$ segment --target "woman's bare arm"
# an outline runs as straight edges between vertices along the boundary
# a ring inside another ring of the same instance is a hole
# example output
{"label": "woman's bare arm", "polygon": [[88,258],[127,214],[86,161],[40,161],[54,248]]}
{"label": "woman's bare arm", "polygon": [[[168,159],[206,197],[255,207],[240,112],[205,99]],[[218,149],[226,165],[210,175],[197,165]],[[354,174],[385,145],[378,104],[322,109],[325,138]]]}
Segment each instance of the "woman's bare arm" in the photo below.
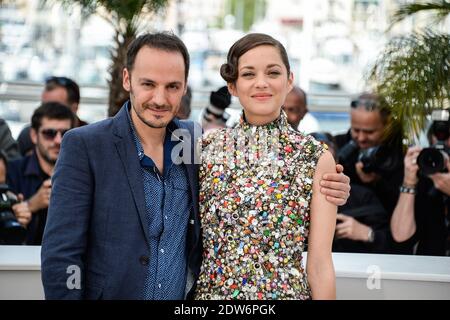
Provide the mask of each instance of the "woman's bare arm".
{"label": "woman's bare arm", "polygon": [[314,176],[313,183],[313,194],[311,203],[310,222],[310,229],[308,241],[308,250],[306,271],[313,299],[336,299],[335,274],[331,251],[336,222],[337,206],[327,201],[325,195],[320,192],[320,181],[325,172],[329,173],[335,171],[335,162],[330,152],[326,151],[319,159]]}

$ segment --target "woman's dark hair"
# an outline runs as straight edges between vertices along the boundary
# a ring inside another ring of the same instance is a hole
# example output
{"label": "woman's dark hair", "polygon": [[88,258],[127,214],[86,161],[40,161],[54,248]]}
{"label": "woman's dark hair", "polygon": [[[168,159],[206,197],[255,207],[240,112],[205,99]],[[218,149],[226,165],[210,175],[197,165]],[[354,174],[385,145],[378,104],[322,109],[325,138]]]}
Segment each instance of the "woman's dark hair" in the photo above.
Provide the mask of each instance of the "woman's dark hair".
{"label": "woman's dark hair", "polygon": [[146,47],[162,50],[168,52],[179,52],[182,56],[184,61],[185,69],[185,79],[187,82],[189,71],[190,60],[188,51],[182,40],[172,33],[168,32],[160,32],[156,33],[150,33],[142,35],[137,38],[130,44],[128,48],[127,54],[126,67],[130,73],[133,69],[136,57],[141,48]]}
{"label": "woman's dark hair", "polygon": [[282,44],[277,40],[270,36],[266,34],[258,33],[252,33],[245,36],[237,41],[233,45],[230,49],[227,56],[227,62],[221,66],[220,73],[223,79],[228,83],[233,83],[237,80],[238,76],[238,66],[239,58],[244,54],[250,50],[256,47],[263,45],[268,45],[277,48],[280,54],[282,60],[287,70],[288,77],[290,74],[290,66],[288,56],[286,50]]}

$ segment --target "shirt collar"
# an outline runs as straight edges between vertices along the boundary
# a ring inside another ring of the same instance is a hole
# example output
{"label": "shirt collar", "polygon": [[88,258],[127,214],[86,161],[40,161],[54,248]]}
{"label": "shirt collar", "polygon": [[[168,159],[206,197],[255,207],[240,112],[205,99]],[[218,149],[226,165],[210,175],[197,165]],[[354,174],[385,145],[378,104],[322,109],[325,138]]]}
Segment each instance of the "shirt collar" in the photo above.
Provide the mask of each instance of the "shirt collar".
{"label": "shirt collar", "polygon": [[[130,110],[132,102],[128,101],[126,111],[127,109],[127,116],[130,126],[130,130],[134,140],[137,151],[138,158],[142,166],[149,167],[154,167],[156,166],[152,159],[145,155],[143,147],[141,142],[136,132],[135,127],[131,118]],[[176,120],[172,120],[166,127],[166,133],[164,143],[164,168],[165,168],[172,164],[171,155],[173,147],[178,143],[177,139],[173,142],[171,138],[173,134],[176,137],[173,133],[179,126]]]}
{"label": "shirt collar", "polygon": [[39,163],[38,156],[37,158],[36,150],[34,150],[30,156],[29,160],[27,163],[24,174],[26,176],[42,176],[46,175],[41,169]]}

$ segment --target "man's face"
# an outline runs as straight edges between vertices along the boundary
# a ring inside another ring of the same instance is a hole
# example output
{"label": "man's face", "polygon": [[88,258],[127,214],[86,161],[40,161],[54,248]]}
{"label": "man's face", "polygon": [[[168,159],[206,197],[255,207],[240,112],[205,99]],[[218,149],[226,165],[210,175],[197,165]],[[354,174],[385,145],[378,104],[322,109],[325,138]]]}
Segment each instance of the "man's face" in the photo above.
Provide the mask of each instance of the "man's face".
{"label": "man's face", "polygon": [[287,96],[284,104],[283,109],[286,113],[288,122],[293,128],[297,128],[300,122],[303,118],[307,111],[305,100],[303,96],[292,90]]}
{"label": "man's face", "polygon": [[133,69],[130,71],[124,68],[123,77],[123,88],[129,92],[132,106],[131,116],[136,125],[139,129],[139,121],[149,127],[154,128],[164,128],[176,115],[180,106],[182,97],[186,90],[185,73],[185,67],[183,57],[180,52],[169,52],[145,46],[140,49],[136,57]]}
{"label": "man's face", "polygon": [[62,136],[67,130],[71,129],[71,120],[63,120],[51,119],[44,117],[37,133],[33,128],[31,131],[31,137],[33,142],[36,146],[38,156],[48,163],[53,165],[55,164],[59,154]]}
{"label": "man's face", "polygon": [[365,149],[379,145],[382,143],[383,132],[385,126],[380,115],[379,111],[369,111],[362,108],[352,108],[351,113],[351,132],[352,138],[356,141],[360,149]]}
{"label": "man's face", "polygon": [[41,101],[42,103],[51,102],[57,102],[67,106],[75,113],[77,112],[78,106],[77,104],[71,104],[68,100],[68,95],[67,91],[64,87],[58,86],[53,85],[53,86],[46,87],[42,93],[41,97]]}

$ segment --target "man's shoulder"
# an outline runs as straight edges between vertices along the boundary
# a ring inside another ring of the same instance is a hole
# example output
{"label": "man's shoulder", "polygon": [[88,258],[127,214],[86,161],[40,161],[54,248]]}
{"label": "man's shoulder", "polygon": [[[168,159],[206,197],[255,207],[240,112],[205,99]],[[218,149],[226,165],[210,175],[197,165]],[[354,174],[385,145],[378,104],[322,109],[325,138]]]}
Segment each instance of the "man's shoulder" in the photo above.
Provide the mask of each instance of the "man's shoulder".
{"label": "man's shoulder", "polygon": [[25,169],[30,161],[32,161],[32,155],[27,155],[25,156],[8,162],[7,172],[9,173],[16,172],[23,174],[25,171]]}
{"label": "man's shoulder", "polygon": [[101,135],[112,132],[113,124],[113,118],[109,118],[94,123],[79,127],[74,128],[70,130],[66,133],[67,136],[78,137],[87,137],[94,140],[99,138]]}
{"label": "man's shoulder", "polygon": [[201,130],[201,127],[199,123],[191,120],[184,120],[174,119],[175,124],[180,128],[192,130],[197,129]]}

